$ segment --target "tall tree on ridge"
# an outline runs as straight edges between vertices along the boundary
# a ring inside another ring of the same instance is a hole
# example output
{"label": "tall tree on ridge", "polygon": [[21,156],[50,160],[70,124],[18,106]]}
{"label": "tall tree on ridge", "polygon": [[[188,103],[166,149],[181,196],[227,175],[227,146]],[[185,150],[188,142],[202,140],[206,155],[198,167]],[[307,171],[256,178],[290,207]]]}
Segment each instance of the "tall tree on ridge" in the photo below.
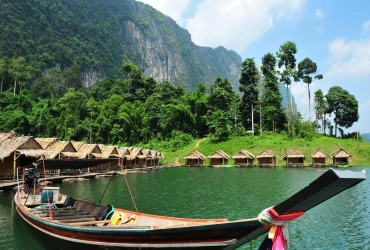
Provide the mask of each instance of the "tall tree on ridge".
{"label": "tall tree on ridge", "polygon": [[263,114],[264,120],[264,127],[270,129],[275,132],[277,130],[275,129],[282,130],[286,122],[286,116],[281,106],[282,100],[281,94],[279,90],[277,73],[275,70],[276,63],[277,61],[273,54],[267,53],[262,59],[262,63],[261,70],[264,77],[264,92],[263,96],[264,110]]}
{"label": "tall tree on ridge", "polygon": [[303,80],[303,82],[307,84],[308,88],[309,106],[309,122],[311,118],[310,113],[311,106],[310,103],[310,89],[309,87],[312,82],[313,78],[320,80],[324,77],[323,76],[322,74],[318,74],[314,76],[311,76],[311,75],[316,73],[317,69],[317,66],[315,62],[313,62],[310,58],[306,58],[298,64],[298,77]]}
{"label": "tall tree on ridge", "polygon": [[326,124],[325,126],[326,116],[326,111],[328,107],[327,107],[328,105],[326,100],[321,89],[320,89],[315,92],[314,93],[314,98],[316,114],[317,130],[318,133],[318,121],[321,120],[321,125],[323,133],[325,134],[325,130]]}
{"label": "tall tree on ridge", "polygon": [[3,83],[7,70],[7,59],[5,58],[0,58],[0,76],[1,80],[0,93],[2,92],[3,88]]}
{"label": "tall tree on ridge", "polygon": [[337,126],[348,128],[352,126],[354,122],[357,122],[359,118],[358,109],[358,102],[355,97],[345,90],[338,86],[335,86],[330,88],[328,93],[326,97],[329,107],[328,108],[327,113],[334,113],[335,117],[334,119],[335,127],[335,136],[337,136]]}
{"label": "tall tree on ridge", "polygon": [[[276,54],[279,59],[278,62],[278,67],[280,68],[284,66],[284,70],[282,72],[278,72],[280,75],[280,81],[287,85],[287,96],[289,96],[289,101],[290,109],[288,112],[288,132],[290,135],[290,122],[292,119],[292,115],[293,111],[292,106],[292,102],[291,89],[292,77],[296,82],[298,79],[298,74],[296,68],[295,70],[296,64],[296,60],[295,55],[297,52],[296,44],[295,43],[291,41],[287,41],[282,45],[280,47]],[[288,93],[288,85],[290,90],[290,96]]]}
{"label": "tall tree on ridge", "polygon": [[251,128],[254,133],[254,125],[252,121],[253,111],[257,106],[258,102],[258,97],[259,93],[258,90],[259,76],[259,72],[254,60],[254,58],[247,58],[243,63],[241,69],[241,75],[239,79],[240,86],[239,87],[239,91],[243,93],[241,104],[241,117],[243,117],[243,126],[246,128],[252,127]]}

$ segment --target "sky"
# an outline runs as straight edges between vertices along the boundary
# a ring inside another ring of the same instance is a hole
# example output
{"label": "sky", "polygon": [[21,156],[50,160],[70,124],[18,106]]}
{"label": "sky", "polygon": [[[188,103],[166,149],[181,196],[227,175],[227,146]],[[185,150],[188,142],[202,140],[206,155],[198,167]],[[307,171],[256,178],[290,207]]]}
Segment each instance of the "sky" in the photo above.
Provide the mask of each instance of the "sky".
{"label": "sky", "polygon": [[[370,133],[370,1],[366,0],[348,1],[344,0],[214,0],[139,0],[148,4],[176,21],[178,25],[188,30],[194,43],[199,46],[215,47],[222,46],[229,50],[236,51],[241,57],[243,61],[247,58],[254,58],[257,65],[261,65],[261,58],[269,52],[275,55],[281,45],[288,41],[292,41],[296,44],[298,51],[296,55],[297,63],[308,57],[318,65],[318,74],[323,74],[323,80],[315,80],[310,84],[311,100],[311,120],[314,120],[313,109],[313,102],[314,92],[321,88],[325,96],[332,86],[339,86],[355,96],[359,103],[359,121],[353,124],[352,128],[344,129],[346,133],[351,132]],[[305,120],[309,120],[308,103],[308,91],[307,84],[301,83],[293,83],[291,87],[300,113]]]}

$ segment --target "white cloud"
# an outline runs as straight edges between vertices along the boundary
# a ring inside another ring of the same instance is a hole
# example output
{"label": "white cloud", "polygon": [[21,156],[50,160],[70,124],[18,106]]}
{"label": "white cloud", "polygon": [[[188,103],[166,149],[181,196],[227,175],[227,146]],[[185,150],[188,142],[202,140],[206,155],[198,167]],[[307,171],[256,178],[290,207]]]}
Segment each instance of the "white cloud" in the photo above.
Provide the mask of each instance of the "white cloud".
{"label": "white cloud", "polygon": [[317,19],[321,19],[324,15],[324,14],[320,9],[316,9],[315,14],[315,18]]}
{"label": "white cloud", "polygon": [[329,43],[328,60],[331,66],[328,71],[325,75],[330,79],[336,79],[341,78],[344,76],[370,76],[370,40],[368,39],[357,40],[347,41],[345,39],[339,38]]}
{"label": "white cloud", "polygon": [[202,46],[216,47],[221,45],[227,48],[241,53],[245,51],[248,45],[262,37],[268,30],[272,28],[277,20],[284,18],[293,18],[300,14],[306,0],[267,0],[263,1],[247,0],[203,0],[198,4],[196,13],[189,20],[184,20],[182,15],[186,10],[189,4],[193,0],[139,0],[148,4],[172,18],[181,26],[185,27],[192,36],[192,39],[195,44]]}
{"label": "white cloud", "polygon": [[300,12],[303,6],[304,0],[293,1],[285,0],[269,0],[265,1],[245,0],[235,0],[231,1],[217,0],[205,0],[197,6],[197,11],[193,17],[188,20],[187,25],[187,29],[192,35],[193,42],[198,45],[205,46],[216,47],[222,45],[228,49],[234,50],[240,53],[245,51],[246,47],[263,36],[269,29],[273,27],[275,22],[281,18],[291,18]]}
{"label": "white cloud", "polygon": [[370,20],[369,20],[365,22],[364,21],[363,28],[363,32],[366,33],[370,33]]}
{"label": "white cloud", "polygon": [[178,25],[183,26],[184,26],[184,21],[182,17],[182,14],[186,9],[188,5],[191,0],[179,0],[175,1],[171,0],[139,0],[139,1],[150,5],[154,8],[166,15],[169,16],[176,21]]}

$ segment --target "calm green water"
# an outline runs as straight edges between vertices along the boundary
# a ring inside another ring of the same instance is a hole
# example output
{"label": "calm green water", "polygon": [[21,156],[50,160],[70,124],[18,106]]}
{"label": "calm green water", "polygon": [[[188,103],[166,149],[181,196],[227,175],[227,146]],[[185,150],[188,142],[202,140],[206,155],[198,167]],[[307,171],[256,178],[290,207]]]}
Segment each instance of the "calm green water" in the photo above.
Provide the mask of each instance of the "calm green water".
{"label": "calm green water", "polygon": [[[255,217],[265,208],[279,203],[305,186],[322,174],[323,169],[307,168],[303,169],[267,168],[168,168],[140,173],[127,174],[127,178],[137,206],[140,212],[179,217],[200,218],[215,218],[224,217],[230,220]],[[291,249],[307,250],[312,249],[370,249],[370,183],[368,179],[353,188],[312,209],[299,219],[290,224]],[[36,231],[25,223],[16,212],[13,202],[14,192],[8,191],[0,194],[0,249],[15,249],[40,250],[53,248],[43,242]],[[98,202],[110,178],[88,180],[88,184],[94,197],[92,199],[85,183],[76,183],[54,184],[61,187],[61,193],[69,193],[73,196],[84,198]],[[101,203],[134,210],[135,208],[132,202],[123,176],[115,176],[112,181]],[[264,235],[253,241],[253,249],[257,249]],[[364,168],[356,167],[350,170],[359,171]],[[250,249],[249,245],[240,249]]]}

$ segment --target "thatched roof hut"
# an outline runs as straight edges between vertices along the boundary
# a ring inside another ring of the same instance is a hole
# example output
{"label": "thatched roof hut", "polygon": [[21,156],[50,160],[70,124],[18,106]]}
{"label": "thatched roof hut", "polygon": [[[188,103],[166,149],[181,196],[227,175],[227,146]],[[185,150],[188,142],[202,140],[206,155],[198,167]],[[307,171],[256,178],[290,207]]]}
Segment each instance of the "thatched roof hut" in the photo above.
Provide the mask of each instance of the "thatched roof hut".
{"label": "thatched roof hut", "polygon": [[110,146],[101,144],[97,145],[100,147],[101,153],[101,157],[104,158],[123,158],[123,156],[119,154],[118,150],[116,146]]}
{"label": "thatched roof hut", "polygon": [[41,146],[32,136],[22,136],[18,137],[15,133],[11,133],[7,134],[3,133],[1,134],[0,155],[0,176],[2,172],[3,173],[9,176],[10,175],[15,176],[17,166],[26,166],[31,164],[36,161],[42,157],[49,158],[51,152],[44,149]]}
{"label": "thatched roof hut", "polygon": [[245,165],[245,166],[252,165],[253,162],[255,158],[255,155],[254,155],[248,151],[244,149],[242,149],[236,153],[232,156],[232,159],[234,159],[234,163],[240,166]]}
{"label": "thatched roof hut", "polygon": [[198,151],[196,150],[193,151],[184,157],[185,161],[185,165],[191,166],[193,165],[200,166],[204,164],[204,161],[207,157]]}
{"label": "thatched roof hut", "polygon": [[72,144],[77,151],[79,151],[80,148],[85,144],[87,143],[84,141],[71,141]]}
{"label": "thatched roof hut", "polygon": [[284,155],[283,158],[286,162],[286,166],[300,166],[298,167],[304,166],[304,162],[306,155],[299,150],[295,148],[293,148]]}
{"label": "thatched roof hut", "polygon": [[70,152],[77,152],[77,151],[74,147],[70,141],[59,141],[58,139],[54,138],[35,138],[36,141],[45,149],[51,152],[51,154],[47,157],[50,159],[57,159],[61,158],[61,153]]}
{"label": "thatched roof hut", "polygon": [[333,164],[334,166],[343,165],[349,165],[350,163],[349,158],[353,156],[352,155],[348,153],[348,152],[341,148],[338,149],[330,154],[333,158]]}
{"label": "thatched roof hut", "polygon": [[8,139],[9,138],[13,137],[17,137],[17,134],[16,133],[12,131],[13,132],[0,132],[0,144],[4,141]]}
{"label": "thatched roof hut", "polygon": [[310,156],[312,159],[312,165],[315,166],[321,166],[326,165],[326,159],[327,155],[322,149],[318,148],[310,154]]}
{"label": "thatched roof hut", "polygon": [[223,151],[218,149],[218,150],[215,151],[208,156],[207,157],[209,160],[210,158],[210,165],[223,165],[228,163],[228,159],[231,157],[228,154]]}
{"label": "thatched roof hut", "polygon": [[262,151],[255,157],[258,159],[258,166],[272,166],[272,167],[276,166],[276,160],[277,156],[275,153],[268,149],[266,149]]}
{"label": "thatched roof hut", "polygon": [[79,149],[77,152],[63,152],[62,155],[69,158],[102,158],[102,153],[98,145],[96,144],[90,144],[84,143]]}
{"label": "thatched roof hut", "polygon": [[135,157],[135,163],[133,164],[138,165],[146,165],[146,160],[147,156],[143,154],[143,149],[141,148],[132,148],[131,152],[130,150],[130,155],[133,157]]}
{"label": "thatched roof hut", "polygon": [[36,141],[41,145],[43,149],[47,149],[49,145],[55,143],[57,140],[57,138],[35,138]]}

